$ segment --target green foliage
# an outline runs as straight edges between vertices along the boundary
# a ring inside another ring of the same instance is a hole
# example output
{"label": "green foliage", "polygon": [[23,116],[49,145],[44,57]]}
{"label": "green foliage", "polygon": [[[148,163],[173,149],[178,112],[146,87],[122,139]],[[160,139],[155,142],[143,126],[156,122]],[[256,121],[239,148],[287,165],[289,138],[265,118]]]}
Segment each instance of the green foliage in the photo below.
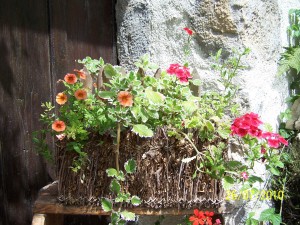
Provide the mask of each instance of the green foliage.
{"label": "green foliage", "polygon": [[[125,180],[125,176],[134,173],[136,170],[136,163],[133,159],[129,159],[124,165],[125,170],[125,174],[121,171],[117,171],[116,169],[112,168],[107,169],[106,172],[108,176],[113,178],[110,185],[110,190],[114,199],[101,198],[101,205],[102,209],[106,212],[111,212],[111,220],[110,225],[119,225],[124,224],[128,221],[135,221],[135,214],[126,210],[122,210],[121,206],[123,203],[132,204],[133,206],[137,206],[141,204],[141,201],[139,197],[134,195],[132,197],[130,193],[123,189],[122,184]],[[119,205],[118,209],[115,209],[114,206],[117,202]]]}
{"label": "green foliage", "polygon": [[283,53],[281,55],[280,65],[278,70],[278,74],[281,75],[289,71],[294,69],[295,70],[297,75],[299,74],[300,70],[300,47],[290,47],[285,49],[287,50]]}
{"label": "green foliage", "polygon": [[276,214],[274,208],[270,208],[262,211],[258,219],[256,219],[254,218],[255,214],[255,212],[253,212],[249,213],[248,217],[246,221],[246,225],[257,225],[261,223],[259,222],[272,222],[273,225],[280,225],[281,221],[281,217],[280,214]]}
{"label": "green foliage", "polygon": [[90,58],[92,57],[87,56],[87,57],[81,60],[78,60],[78,63],[83,64],[91,74],[95,75],[99,72],[100,68],[104,66],[104,61],[100,56],[100,59],[98,60]]}

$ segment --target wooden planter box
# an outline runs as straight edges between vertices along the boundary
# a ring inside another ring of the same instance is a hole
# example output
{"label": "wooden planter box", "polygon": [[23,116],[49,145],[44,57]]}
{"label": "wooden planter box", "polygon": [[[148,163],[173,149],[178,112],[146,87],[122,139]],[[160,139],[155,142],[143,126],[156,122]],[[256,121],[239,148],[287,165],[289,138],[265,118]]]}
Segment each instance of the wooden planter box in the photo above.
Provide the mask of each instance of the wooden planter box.
{"label": "wooden planter box", "polygon": [[[123,169],[124,162],[131,158],[136,160],[137,164],[137,172],[128,177],[127,176],[124,188],[128,190],[131,194],[139,196],[143,201],[140,207],[155,208],[177,208],[188,209],[196,207],[201,208],[217,208],[224,199],[224,192],[220,181],[212,179],[207,174],[198,174],[194,180],[192,177],[196,169],[195,165],[195,161],[188,163],[183,163],[181,159],[195,155],[195,151],[188,141],[168,137],[163,130],[159,130],[153,138],[141,138],[131,132],[124,132],[121,134],[120,155],[120,169]],[[115,168],[115,146],[111,137],[105,136],[93,135],[84,150],[87,154],[87,158],[81,169],[76,173],[70,169],[74,159],[78,158],[78,154],[72,151],[65,150],[66,143],[62,142],[58,143],[57,154],[57,165],[59,182],[58,187],[58,192],[59,200],[65,204],[70,205],[100,205],[100,197],[111,197],[109,191],[110,179],[106,174],[106,169],[111,167]],[[202,149],[204,144],[194,138],[193,141],[198,149]]]}

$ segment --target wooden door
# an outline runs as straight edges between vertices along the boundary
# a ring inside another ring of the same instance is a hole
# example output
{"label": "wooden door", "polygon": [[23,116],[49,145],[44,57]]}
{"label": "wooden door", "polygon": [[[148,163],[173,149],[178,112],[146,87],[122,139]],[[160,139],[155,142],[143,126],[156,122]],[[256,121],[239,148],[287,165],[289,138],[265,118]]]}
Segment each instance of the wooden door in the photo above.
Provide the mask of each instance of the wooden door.
{"label": "wooden door", "polygon": [[31,224],[32,215],[31,208],[39,189],[51,181],[45,162],[42,158],[35,153],[32,142],[32,132],[40,128],[39,116],[42,111],[40,106],[42,102],[52,100],[56,94],[56,80],[63,77],[67,73],[78,67],[74,61],[89,55],[96,58],[103,57],[106,62],[116,63],[114,8],[115,1],[109,0],[0,0],[0,141],[0,225],[27,225]]}

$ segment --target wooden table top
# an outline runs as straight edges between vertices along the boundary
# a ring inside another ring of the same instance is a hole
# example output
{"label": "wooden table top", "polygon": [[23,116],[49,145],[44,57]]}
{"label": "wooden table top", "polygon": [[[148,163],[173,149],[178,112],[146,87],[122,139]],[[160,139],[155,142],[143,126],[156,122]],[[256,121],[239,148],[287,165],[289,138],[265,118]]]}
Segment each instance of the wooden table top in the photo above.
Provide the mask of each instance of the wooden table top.
{"label": "wooden table top", "polygon": [[[34,204],[33,208],[33,212],[37,214],[59,214],[82,215],[110,215],[110,212],[104,212],[101,207],[97,206],[74,206],[64,205],[58,202],[57,197],[58,194],[57,181],[46,186],[39,191],[38,197]],[[193,209],[179,209],[175,208],[159,209],[154,209],[138,207],[133,208],[125,209],[138,215],[186,215],[193,214]]]}

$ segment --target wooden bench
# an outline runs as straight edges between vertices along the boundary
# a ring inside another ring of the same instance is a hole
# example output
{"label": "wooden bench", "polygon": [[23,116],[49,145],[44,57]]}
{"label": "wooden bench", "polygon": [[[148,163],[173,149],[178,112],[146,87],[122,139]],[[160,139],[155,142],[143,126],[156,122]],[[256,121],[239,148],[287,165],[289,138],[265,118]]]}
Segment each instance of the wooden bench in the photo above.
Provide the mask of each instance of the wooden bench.
{"label": "wooden bench", "polygon": [[[101,207],[89,206],[66,206],[58,202],[57,198],[58,192],[57,186],[57,182],[55,182],[46,186],[39,191],[38,197],[34,204],[33,209],[34,217],[33,215],[32,225],[63,225],[64,215],[109,215],[109,213],[102,211]],[[133,212],[138,215],[183,215],[192,214],[193,210],[180,209],[175,208],[161,209],[152,209],[146,208],[136,207],[126,210]]]}

